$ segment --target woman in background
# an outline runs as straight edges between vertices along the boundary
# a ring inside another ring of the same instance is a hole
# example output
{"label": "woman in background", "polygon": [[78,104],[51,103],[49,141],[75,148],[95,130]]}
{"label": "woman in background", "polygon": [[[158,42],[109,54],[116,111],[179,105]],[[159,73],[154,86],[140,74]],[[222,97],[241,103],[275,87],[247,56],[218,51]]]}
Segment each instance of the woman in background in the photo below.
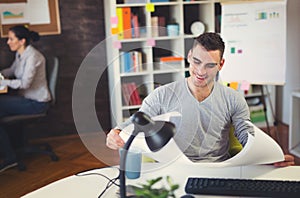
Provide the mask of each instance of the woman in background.
{"label": "woman in background", "polygon": [[[6,116],[41,113],[47,111],[51,98],[46,77],[46,70],[45,59],[43,55],[30,44],[30,41],[38,41],[40,37],[38,33],[30,30],[23,26],[15,26],[9,29],[7,43],[9,46],[10,50],[16,52],[14,61],[10,67],[0,71],[0,73],[4,76],[5,80],[0,80],[0,86],[5,86],[17,90],[17,94],[0,94],[0,119]],[[16,155],[9,140],[8,135],[0,123],[0,150],[3,154],[2,161],[0,161],[0,172],[17,165]]]}

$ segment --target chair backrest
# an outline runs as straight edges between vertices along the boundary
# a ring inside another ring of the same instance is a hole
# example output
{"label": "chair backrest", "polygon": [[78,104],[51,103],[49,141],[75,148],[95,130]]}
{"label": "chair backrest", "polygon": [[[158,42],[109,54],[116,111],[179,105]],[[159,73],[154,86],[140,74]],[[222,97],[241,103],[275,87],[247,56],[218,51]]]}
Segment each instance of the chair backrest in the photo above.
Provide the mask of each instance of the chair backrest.
{"label": "chair backrest", "polygon": [[241,151],[243,148],[242,143],[241,145],[237,138],[234,134],[234,130],[235,130],[233,126],[231,126],[229,136],[229,142],[230,140],[229,144],[230,142],[229,152],[231,156],[232,157]]}
{"label": "chair backrest", "polygon": [[47,58],[46,66],[47,78],[48,82],[48,86],[50,90],[51,96],[52,97],[51,104],[54,105],[56,100],[56,87],[58,74],[59,62],[58,57],[51,57]]}

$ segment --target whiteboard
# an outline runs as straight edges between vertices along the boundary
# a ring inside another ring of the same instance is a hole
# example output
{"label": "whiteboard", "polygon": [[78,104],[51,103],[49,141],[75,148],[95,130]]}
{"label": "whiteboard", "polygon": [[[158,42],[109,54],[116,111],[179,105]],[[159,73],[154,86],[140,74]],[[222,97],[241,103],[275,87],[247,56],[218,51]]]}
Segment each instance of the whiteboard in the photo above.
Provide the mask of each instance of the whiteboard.
{"label": "whiteboard", "polygon": [[267,2],[228,3],[222,4],[221,35],[225,43],[225,50],[224,54],[225,62],[224,66],[220,72],[220,80],[224,82],[237,82],[246,81],[252,84],[264,84],[283,85],[285,82],[286,58],[286,0],[281,1]]}

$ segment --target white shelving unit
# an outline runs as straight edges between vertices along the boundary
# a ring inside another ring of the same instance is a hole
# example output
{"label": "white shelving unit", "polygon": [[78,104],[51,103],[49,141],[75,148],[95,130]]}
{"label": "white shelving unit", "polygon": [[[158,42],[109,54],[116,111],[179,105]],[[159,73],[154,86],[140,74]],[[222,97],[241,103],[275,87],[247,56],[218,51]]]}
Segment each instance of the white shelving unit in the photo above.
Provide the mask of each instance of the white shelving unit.
{"label": "white shelving unit", "polygon": [[[220,4],[221,0],[197,0],[193,1],[179,0],[171,0],[168,2],[151,2],[151,0],[144,0],[144,3],[119,3],[115,0],[105,0],[106,39],[106,47],[108,64],[109,84],[111,103],[111,116],[112,126],[115,126],[129,117],[133,112],[137,111],[140,105],[124,105],[122,89],[122,83],[135,82],[138,88],[144,90],[139,94],[147,95],[155,89],[156,84],[165,84],[185,77],[187,70],[186,61],[181,61],[179,67],[160,70],[155,67],[156,58],[163,56],[175,56],[186,57],[188,51],[191,47],[195,36],[191,34],[190,27],[193,22],[198,21],[202,22],[205,26],[205,32],[214,32],[219,30],[218,16],[220,13]],[[116,8],[130,7],[132,12],[137,13],[139,22],[140,30],[144,30],[138,38],[124,39],[119,39],[117,35],[110,32],[116,26],[111,23],[111,19],[117,17]],[[124,73],[120,72],[120,53],[130,51],[134,49],[143,53],[143,71]],[[175,21],[179,26],[179,36],[164,36],[152,37],[151,20],[151,16],[165,16],[166,24],[170,21]],[[154,5],[154,12],[148,12],[149,4]],[[121,48],[114,47],[115,41],[120,43]],[[272,91],[272,94],[276,93]]]}
{"label": "white shelving unit", "polygon": [[293,92],[290,99],[291,100],[290,105],[290,114],[289,133],[289,150],[290,152],[298,157],[300,157],[300,125],[299,121],[300,113],[300,91],[296,91],[298,92]]}
{"label": "white shelving unit", "polygon": [[[111,103],[111,114],[112,126],[122,122],[141,106],[137,105],[125,106],[122,97],[122,83],[131,82],[135,82],[138,88],[144,87],[145,92],[140,94],[148,95],[154,89],[156,84],[165,84],[185,77],[185,61],[181,61],[179,67],[160,70],[155,67],[156,58],[163,56],[176,56],[185,57],[192,44],[194,35],[191,34],[189,28],[193,21],[200,21],[205,24],[205,31],[215,31],[215,8],[217,1],[211,0],[187,1],[181,0],[165,2],[152,2],[148,0],[144,3],[118,3],[113,0],[105,0],[106,34],[106,36],[112,38],[107,40],[107,54],[109,78],[109,84]],[[110,30],[115,26],[109,22],[112,17],[117,17],[116,8],[122,8],[129,7],[135,12],[139,13],[139,19],[140,27],[146,30],[146,34],[141,34],[141,37],[137,38],[125,39],[119,40],[117,35],[113,35]],[[143,52],[143,71],[139,72],[120,73],[120,51],[137,50]],[[171,20],[176,22],[179,26],[179,36],[168,36],[152,37],[151,33],[151,16],[165,16],[166,24]],[[154,5],[155,11],[150,13],[146,8],[150,3]],[[120,49],[112,47],[116,41],[120,41],[121,45]],[[154,40],[156,45],[148,44]]]}

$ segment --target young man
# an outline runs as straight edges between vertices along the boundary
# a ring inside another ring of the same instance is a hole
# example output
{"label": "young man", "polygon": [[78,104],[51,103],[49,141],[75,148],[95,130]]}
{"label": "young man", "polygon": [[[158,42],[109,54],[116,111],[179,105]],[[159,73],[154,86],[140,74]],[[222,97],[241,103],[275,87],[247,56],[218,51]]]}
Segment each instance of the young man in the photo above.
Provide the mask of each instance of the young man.
{"label": "young man", "polygon": [[[217,75],[224,65],[223,55],[225,47],[223,40],[217,33],[204,33],[196,38],[193,46],[188,55],[189,69],[190,77],[160,87],[156,89],[144,99],[143,103],[140,109],[151,117],[173,111],[179,111],[182,116],[180,120],[175,121],[176,127],[176,132],[174,139],[179,147],[190,160],[195,161],[207,161],[214,162],[226,160],[230,157],[228,153],[229,143],[229,128],[233,125],[235,129],[235,135],[241,144],[246,145],[248,134],[254,135],[253,127],[249,126],[246,121],[250,121],[250,115],[248,107],[244,97],[236,91],[220,84],[216,82]],[[120,129],[122,129],[131,122],[127,121],[116,128],[112,129],[107,136],[107,146],[112,149],[117,149],[123,146],[124,142],[119,135]],[[292,156],[286,156],[287,163],[283,162],[275,165],[279,166],[292,165],[294,160]]]}

